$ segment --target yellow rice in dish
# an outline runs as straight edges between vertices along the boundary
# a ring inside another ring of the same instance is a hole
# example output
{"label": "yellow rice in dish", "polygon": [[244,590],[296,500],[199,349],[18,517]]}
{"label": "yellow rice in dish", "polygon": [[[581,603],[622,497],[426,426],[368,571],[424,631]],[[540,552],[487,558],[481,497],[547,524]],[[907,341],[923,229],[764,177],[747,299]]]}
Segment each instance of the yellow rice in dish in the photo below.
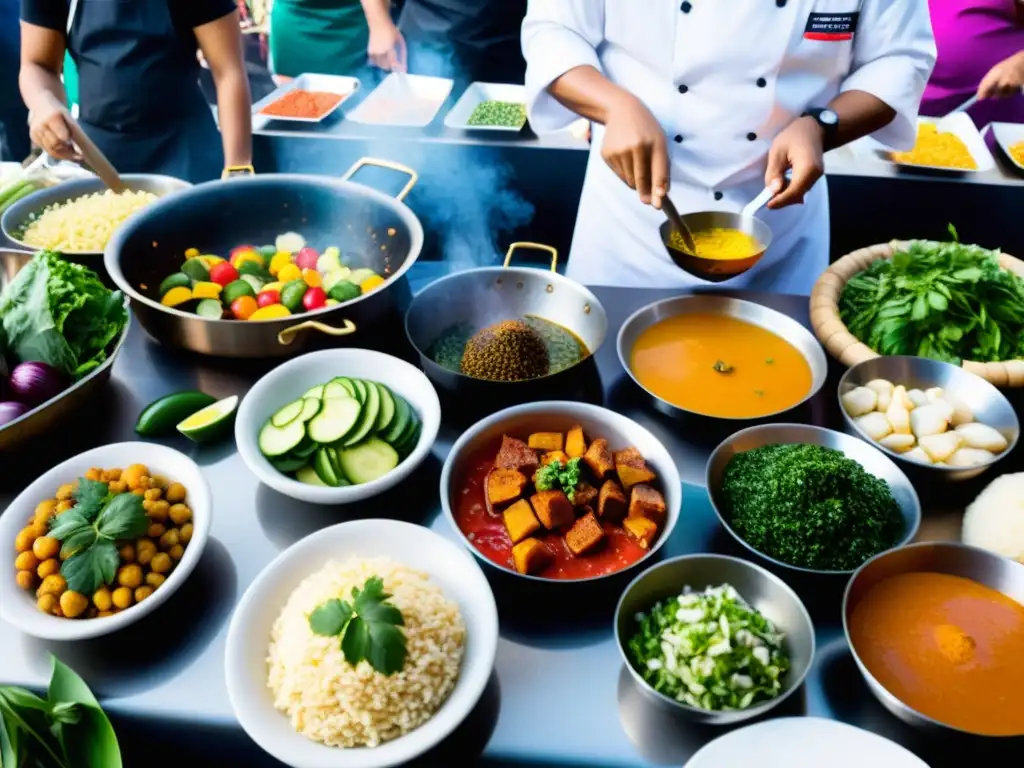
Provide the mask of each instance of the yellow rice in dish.
{"label": "yellow rice in dish", "polygon": [[[330,562],[302,582],[291,595],[273,627],[268,656],[268,684],[274,696],[275,707],[287,715],[296,731],[315,741],[340,748],[373,747],[409,732],[431,719],[454,689],[463,657],[466,629],[458,606],[422,573],[385,558],[353,558],[340,563]],[[393,604],[402,612],[408,653],[403,670],[389,677],[374,671],[365,660],[352,667],[345,660],[338,638],[313,634],[307,617],[319,606],[332,598],[349,598],[353,588],[361,589],[368,578],[380,576]]]}
{"label": "yellow rice in dish", "polygon": [[894,162],[911,165],[928,166],[961,170],[977,170],[977,163],[964,143],[958,136],[952,133],[938,131],[935,124],[919,124],[915,147],[910,152],[893,152],[890,157]]}
{"label": "yellow rice in dish", "polygon": [[1011,145],[1009,148],[1009,152],[1014,161],[1020,165],[1024,165],[1024,141]]}
{"label": "yellow rice in dish", "polygon": [[[702,258],[717,260],[737,260],[750,258],[762,250],[761,245],[754,237],[739,230],[728,228],[714,228],[691,232],[697,252],[693,254]],[[677,231],[672,231],[669,244],[673,249],[686,253],[690,253],[681,234]]]}
{"label": "yellow rice in dish", "polygon": [[69,252],[101,252],[117,228],[131,215],[158,199],[156,195],[150,192],[129,190],[119,193],[107,190],[88,195],[63,203],[49,206],[25,228],[21,238],[23,242],[34,247]]}

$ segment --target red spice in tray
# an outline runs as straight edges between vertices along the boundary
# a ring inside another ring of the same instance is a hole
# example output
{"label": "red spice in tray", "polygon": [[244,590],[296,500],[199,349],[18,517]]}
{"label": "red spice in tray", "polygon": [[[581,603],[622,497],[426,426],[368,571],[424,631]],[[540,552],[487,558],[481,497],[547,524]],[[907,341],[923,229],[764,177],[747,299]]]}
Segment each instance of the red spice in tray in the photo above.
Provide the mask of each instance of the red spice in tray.
{"label": "red spice in tray", "polygon": [[296,89],[287,93],[261,110],[261,114],[275,117],[298,118],[308,118],[313,119],[321,117],[336,107],[346,97],[335,93],[311,91]]}

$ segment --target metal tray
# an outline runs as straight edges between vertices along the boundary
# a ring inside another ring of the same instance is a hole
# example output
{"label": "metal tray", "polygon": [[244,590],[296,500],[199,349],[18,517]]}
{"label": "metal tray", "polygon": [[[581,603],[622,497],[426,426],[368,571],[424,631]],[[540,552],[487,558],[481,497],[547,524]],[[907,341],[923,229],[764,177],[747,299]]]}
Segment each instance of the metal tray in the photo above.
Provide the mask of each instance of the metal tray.
{"label": "metal tray", "polygon": [[[117,356],[127,337],[131,323],[131,313],[125,296],[125,306],[128,313],[128,320],[107,359],[98,367],[60,394],[0,428],[0,452],[8,451],[26,440],[52,428],[67,415],[82,409],[101,385],[109,379]],[[31,259],[34,254],[15,250],[0,250],[0,293]]]}
{"label": "metal tray", "polygon": [[526,104],[527,99],[525,86],[521,85],[473,82],[462,95],[456,104],[445,117],[444,123],[447,128],[477,131],[493,131],[519,133],[526,123],[516,127],[508,126],[494,126],[470,125],[469,120],[477,106],[488,101],[496,101]]}
{"label": "metal tray", "polygon": [[[893,160],[890,151],[876,148],[875,153],[881,159],[900,170],[909,172],[920,171],[952,175],[970,175],[993,170],[996,166],[994,158],[989,151],[984,139],[971,118],[967,113],[958,113],[946,119],[949,132],[960,138],[977,164],[977,169],[955,169],[946,167],[903,163]],[[939,118],[919,117],[917,125],[939,123]]]}
{"label": "metal tray", "polygon": [[[269,120],[306,123],[319,123],[338,110],[346,100],[360,89],[360,81],[354,77],[305,73],[280,86],[252,106],[252,116]],[[263,114],[263,110],[293,90],[302,90],[332,93],[343,97],[336,105],[318,117],[291,117]]]}
{"label": "metal tray", "polygon": [[349,120],[362,124],[410,127],[423,127],[431,123],[450,94],[453,84],[452,79],[401,73],[391,73],[354,109],[347,116]]}
{"label": "metal tray", "polygon": [[1020,143],[1024,143],[1024,124],[994,122],[990,124],[995,143],[1001,148],[1007,159],[1020,171],[1024,173],[1024,164],[1017,161],[1009,151],[1011,146]]}

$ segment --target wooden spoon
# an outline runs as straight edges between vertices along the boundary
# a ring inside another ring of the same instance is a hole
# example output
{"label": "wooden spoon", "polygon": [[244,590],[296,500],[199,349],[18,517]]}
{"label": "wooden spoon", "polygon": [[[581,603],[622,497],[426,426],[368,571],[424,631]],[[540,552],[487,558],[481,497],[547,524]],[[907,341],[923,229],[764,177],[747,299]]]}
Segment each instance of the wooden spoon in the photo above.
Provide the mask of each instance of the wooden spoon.
{"label": "wooden spoon", "polygon": [[109,188],[116,193],[123,192],[126,188],[117,171],[106,157],[69,113],[65,112],[65,119],[70,131],[72,139],[82,158],[89,167],[104,183]]}

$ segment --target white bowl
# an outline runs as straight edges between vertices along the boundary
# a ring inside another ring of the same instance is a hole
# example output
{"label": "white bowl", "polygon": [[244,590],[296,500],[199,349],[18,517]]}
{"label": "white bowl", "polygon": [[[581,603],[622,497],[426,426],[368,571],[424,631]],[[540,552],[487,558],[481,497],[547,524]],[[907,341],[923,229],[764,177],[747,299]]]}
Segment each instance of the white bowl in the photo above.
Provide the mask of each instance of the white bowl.
{"label": "white bowl", "polygon": [[[229,697],[238,721],[251,738],[270,755],[294,768],[382,768],[408,762],[443,741],[468,715],[480,699],[493,669],[498,639],[498,619],[496,603],[484,575],[472,558],[455,544],[421,526],[397,521],[371,519],[342,523],[318,531],[286,549],[265,568],[246,591],[234,612],[226,640],[225,673]],[[267,680],[267,656],[272,627],[290,594],[306,578],[331,560],[340,562],[349,557],[386,557],[414,569],[423,571],[459,606],[467,631],[461,670],[452,693],[433,717],[414,731],[373,748],[340,748],[321,745],[294,731],[287,716],[275,709]]]}
{"label": "white bowl", "polygon": [[[237,413],[235,424],[236,443],[243,461],[262,482],[286,496],[317,504],[340,505],[356,502],[378,495],[403,481],[426,458],[436,438],[440,426],[441,410],[437,394],[426,376],[415,366],[389,355],[364,349],[338,348],[305,354],[280,365],[259,380],[247,393]],[[419,439],[413,451],[390,473],[369,483],[333,488],[304,484],[278,471],[260,451],[257,440],[260,429],[272,414],[314,386],[324,383],[337,376],[365,379],[383,384],[405,399],[419,415],[422,425]]]}
{"label": "white bowl", "polygon": [[[82,453],[52,468],[33,482],[11,503],[0,517],[0,617],[26,634],[50,640],[67,641],[94,638],[119,630],[149,614],[168,599],[184,582],[199,560],[208,538],[212,521],[212,495],[208,484],[198,465],[179,451],[158,444],[143,442],[125,442],[99,447]],[[56,617],[37,610],[34,593],[21,590],[15,582],[15,553],[13,542],[18,532],[24,528],[39,502],[52,498],[58,487],[82,477],[92,467],[108,468],[129,466],[134,463],[144,464],[154,473],[184,485],[187,491],[187,502],[193,513],[193,534],[182,558],[163,584],[146,600],[109,617],[78,620]]]}
{"label": "white bowl", "polygon": [[[452,448],[444,465],[440,480],[440,493],[443,512],[463,543],[482,563],[514,576],[537,582],[575,584],[613,577],[639,568],[659,550],[672,534],[681,514],[682,498],[682,484],[675,462],[664,444],[648,430],[633,420],[611,410],[591,404],[567,401],[544,401],[510,407],[481,420],[465,431]],[[537,431],[566,431],[576,424],[582,425],[586,435],[606,438],[612,450],[620,450],[630,445],[638,449],[657,476],[656,485],[664,495],[667,512],[664,527],[647,553],[633,564],[613,573],[574,580],[557,580],[539,576],[522,574],[493,562],[480,552],[459,528],[450,500],[459,490],[455,487],[463,462],[477,450],[507,434],[523,438],[526,433]]]}

